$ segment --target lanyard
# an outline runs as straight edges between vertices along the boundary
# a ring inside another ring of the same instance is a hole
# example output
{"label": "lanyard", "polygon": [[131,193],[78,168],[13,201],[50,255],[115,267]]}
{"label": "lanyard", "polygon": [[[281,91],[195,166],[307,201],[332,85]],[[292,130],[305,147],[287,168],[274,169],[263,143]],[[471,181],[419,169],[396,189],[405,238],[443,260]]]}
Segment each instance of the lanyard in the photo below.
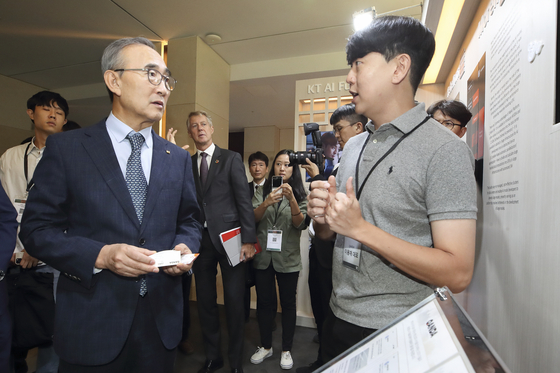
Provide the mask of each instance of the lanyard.
{"label": "lanyard", "polygon": [[32,142],[30,142],[26,148],[25,152],[24,161],[24,173],[27,185],[27,186],[26,192],[30,192],[29,191],[33,185],[34,184],[32,180],[30,181],[28,178],[28,152]]}
{"label": "lanyard", "polygon": [[375,169],[389,154],[393,152],[398,145],[407,137],[411,134],[417,129],[432,117],[428,115],[415,127],[409,132],[403,135],[372,167],[365,178],[360,187],[359,185],[359,165],[364,151],[369,141],[371,134],[372,133],[368,133],[368,136],[361,150],[356,164],[355,173],[356,186],[359,186],[359,188],[356,194],[356,198],[359,200],[364,187],[367,181]]}

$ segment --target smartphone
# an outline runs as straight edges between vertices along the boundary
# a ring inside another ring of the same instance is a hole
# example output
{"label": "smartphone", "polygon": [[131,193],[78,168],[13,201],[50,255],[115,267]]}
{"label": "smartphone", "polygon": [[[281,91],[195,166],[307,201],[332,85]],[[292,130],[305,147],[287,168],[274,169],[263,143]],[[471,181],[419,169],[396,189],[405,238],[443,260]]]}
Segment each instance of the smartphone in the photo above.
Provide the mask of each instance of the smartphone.
{"label": "smartphone", "polygon": [[283,184],[283,177],[281,176],[272,176],[272,189],[273,191],[278,188]]}

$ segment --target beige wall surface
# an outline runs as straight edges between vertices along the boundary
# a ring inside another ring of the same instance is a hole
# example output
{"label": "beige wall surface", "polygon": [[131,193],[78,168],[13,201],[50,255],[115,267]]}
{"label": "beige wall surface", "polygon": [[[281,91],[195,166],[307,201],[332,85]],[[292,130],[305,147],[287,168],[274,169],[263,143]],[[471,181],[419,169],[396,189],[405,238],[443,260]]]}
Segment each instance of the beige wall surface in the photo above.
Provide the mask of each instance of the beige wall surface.
{"label": "beige wall surface", "polygon": [[[555,348],[560,342],[560,321],[555,313],[560,307],[560,272],[557,267],[560,260],[559,200],[557,196],[560,189],[560,124],[554,124],[556,52],[557,1],[543,0],[535,3],[518,0],[498,1],[482,0],[461,50],[465,50],[465,75],[453,84],[452,79],[459,65],[459,55],[444,89],[452,83],[449,98],[460,96],[462,102],[468,103],[467,79],[477,71],[479,62],[485,54],[485,74],[484,179],[479,200],[475,268],[472,283],[460,296],[464,307],[512,372],[557,372],[560,360]],[[529,57],[532,44],[544,44],[540,54],[530,63]],[[498,152],[504,141],[510,141],[505,148],[508,153]],[[506,167],[496,166],[505,161]]]}
{"label": "beige wall surface", "polygon": [[198,37],[191,37],[170,40],[168,45],[167,64],[178,82],[176,88],[170,97],[167,109],[166,127],[177,129],[176,140],[177,144],[181,146],[188,144],[192,154],[195,150],[194,143],[188,134],[186,123],[189,112],[201,110],[207,112],[212,119],[214,129],[213,140],[216,145],[227,149],[229,133],[229,102],[230,68],[228,64]]}
{"label": "beige wall surface", "polygon": [[4,76],[0,75],[0,111],[4,115],[0,124],[0,154],[2,154],[9,148],[20,144],[23,139],[33,135],[32,124],[26,112],[27,108],[26,102],[32,95],[44,89],[43,88],[26,83]]}

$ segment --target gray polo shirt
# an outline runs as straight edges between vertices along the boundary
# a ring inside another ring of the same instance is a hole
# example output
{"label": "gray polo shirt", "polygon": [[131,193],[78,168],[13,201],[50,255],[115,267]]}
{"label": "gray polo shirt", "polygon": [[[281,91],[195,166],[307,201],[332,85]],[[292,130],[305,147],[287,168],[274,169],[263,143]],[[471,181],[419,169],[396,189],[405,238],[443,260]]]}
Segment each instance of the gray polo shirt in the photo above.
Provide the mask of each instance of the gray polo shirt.
{"label": "gray polo shirt", "polygon": [[[378,165],[365,184],[359,201],[364,219],[396,237],[412,243],[433,248],[430,223],[437,220],[460,219],[476,219],[476,184],[474,176],[474,160],[471,150],[457,136],[433,119],[430,119],[400,143],[394,151]],[[378,329],[384,326],[432,293],[430,286],[405,274],[383,258],[362,250],[358,271],[342,265],[344,237],[338,236],[333,256],[333,293],[331,299],[331,308],[338,318],[359,326]],[[356,164],[369,132],[369,139],[359,161],[359,186],[353,185],[357,192],[372,167],[400,137],[409,132],[427,117],[424,104],[419,104],[392,122],[383,124],[377,131],[371,122],[366,125],[367,131],[350,139],[346,145],[337,176],[337,190],[345,192],[347,178],[356,176]]]}

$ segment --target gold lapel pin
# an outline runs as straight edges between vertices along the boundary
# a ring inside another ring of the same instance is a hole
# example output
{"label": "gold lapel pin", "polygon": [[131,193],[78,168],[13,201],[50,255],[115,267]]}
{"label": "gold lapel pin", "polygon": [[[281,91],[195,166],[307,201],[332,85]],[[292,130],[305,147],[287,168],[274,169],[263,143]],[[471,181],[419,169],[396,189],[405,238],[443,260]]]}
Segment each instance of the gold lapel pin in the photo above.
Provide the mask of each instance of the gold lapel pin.
{"label": "gold lapel pin", "polygon": [[170,154],[170,151],[168,150],[165,151],[167,152],[165,153]]}

